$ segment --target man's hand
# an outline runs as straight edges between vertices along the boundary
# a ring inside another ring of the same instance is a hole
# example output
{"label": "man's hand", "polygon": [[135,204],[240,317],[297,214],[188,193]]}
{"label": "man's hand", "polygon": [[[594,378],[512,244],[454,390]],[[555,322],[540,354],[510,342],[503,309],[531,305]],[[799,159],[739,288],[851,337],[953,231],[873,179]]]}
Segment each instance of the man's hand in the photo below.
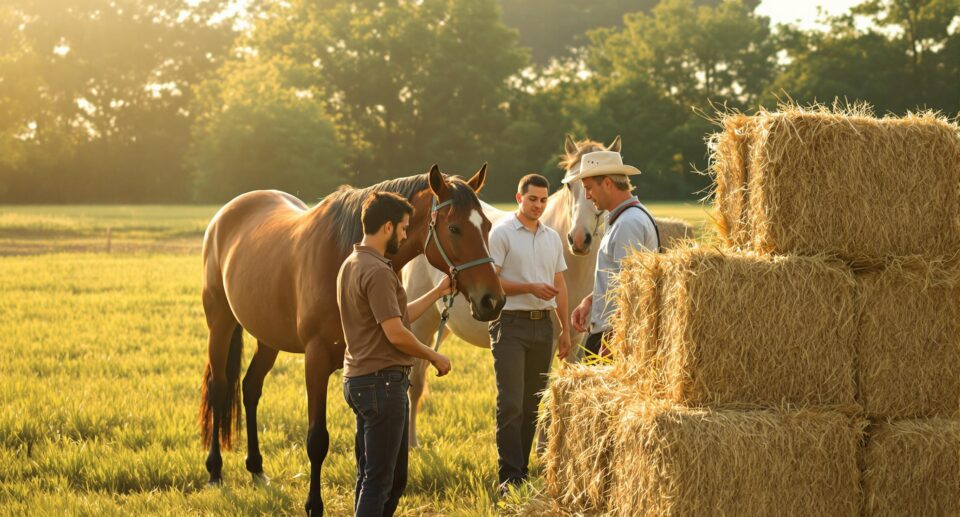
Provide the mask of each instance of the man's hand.
{"label": "man's hand", "polygon": [[586,332],[586,326],[588,318],[592,308],[592,295],[587,295],[574,310],[571,315],[571,324],[574,329],[581,333]]}
{"label": "man's hand", "polygon": [[529,285],[529,292],[538,298],[545,300],[551,300],[560,292],[552,285],[544,283],[533,283]]}
{"label": "man's hand", "polygon": [[558,340],[557,355],[558,359],[563,360],[567,357],[569,353],[571,348],[571,344],[570,337],[565,328],[560,334]]}
{"label": "man's hand", "polygon": [[434,291],[438,300],[443,296],[449,295],[452,291],[451,286],[451,280],[449,276],[445,276],[437,285],[434,289]]}
{"label": "man's hand", "polygon": [[452,368],[452,364],[450,360],[445,356],[439,353],[435,353],[435,357],[432,358],[430,362],[437,370],[437,375],[441,377],[449,373]]}

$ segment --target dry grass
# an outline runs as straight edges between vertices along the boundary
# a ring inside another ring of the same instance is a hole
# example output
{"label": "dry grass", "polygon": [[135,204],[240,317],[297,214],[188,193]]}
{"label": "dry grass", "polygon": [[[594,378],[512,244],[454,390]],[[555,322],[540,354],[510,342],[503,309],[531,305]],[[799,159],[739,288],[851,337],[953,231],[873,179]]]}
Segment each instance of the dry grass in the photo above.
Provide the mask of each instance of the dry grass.
{"label": "dry grass", "polygon": [[615,516],[726,515],[808,515],[857,516],[860,511],[860,472],[856,457],[864,426],[839,413],[821,412],[725,411],[680,408],[657,402],[637,402],[627,407],[618,424],[613,468],[614,481],[611,499],[616,502]]}
{"label": "dry grass", "polygon": [[764,253],[833,254],[855,263],[869,263],[886,256],[924,255],[930,257],[954,257],[960,249],[960,135],[956,124],[931,113],[912,114],[899,118],[875,118],[865,106],[839,108],[782,106],[778,112],[762,111],[749,119],[737,114],[724,119],[724,131],[713,140],[713,171],[716,177],[716,200],[720,213],[719,230],[728,245],[753,249]]}
{"label": "dry grass", "polygon": [[866,448],[864,478],[864,516],[938,515],[957,515],[960,510],[960,420],[924,419],[882,423],[872,427],[869,432],[869,443]]}
{"label": "dry grass", "polygon": [[956,269],[941,263],[907,258],[891,260],[885,269],[857,275],[863,303],[858,335],[860,401],[869,416],[904,418],[956,416],[960,406],[960,296]]}
{"label": "dry grass", "polygon": [[544,403],[550,413],[547,451],[543,458],[545,469],[546,491],[554,503],[551,510],[555,513],[605,513],[609,501],[608,492],[611,478],[610,463],[613,444],[614,424],[623,406],[624,388],[613,380],[609,367],[561,364],[552,380]]}
{"label": "dry grass", "polygon": [[740,407],[751,406],[856,409],[855,340],[857,313],[855,282],[851,271],[839,262],[818,257],[783,256],[769,257],[704,248],[689,248],[658,255],[636,254],[625,261],[621,273],[618,306],[623,308],[611,348],[618,359],[616,374],[641,386],[645,394],[687,406]]}

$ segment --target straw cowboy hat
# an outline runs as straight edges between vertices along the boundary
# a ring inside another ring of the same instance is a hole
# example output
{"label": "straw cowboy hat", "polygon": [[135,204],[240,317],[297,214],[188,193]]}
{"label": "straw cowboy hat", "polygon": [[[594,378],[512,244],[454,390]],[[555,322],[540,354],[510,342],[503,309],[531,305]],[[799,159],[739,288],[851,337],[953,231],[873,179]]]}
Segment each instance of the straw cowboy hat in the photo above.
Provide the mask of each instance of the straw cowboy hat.
{"label": "straw cowboy hat", "polygon": [[619,152],[609,151],[598,151],[582,155],[580,169],[578,173],[564,178],[561,183],[567,183],[589,177],[608,175],[637,175],[641,172],[635,167],[623,164],[622,158]]}

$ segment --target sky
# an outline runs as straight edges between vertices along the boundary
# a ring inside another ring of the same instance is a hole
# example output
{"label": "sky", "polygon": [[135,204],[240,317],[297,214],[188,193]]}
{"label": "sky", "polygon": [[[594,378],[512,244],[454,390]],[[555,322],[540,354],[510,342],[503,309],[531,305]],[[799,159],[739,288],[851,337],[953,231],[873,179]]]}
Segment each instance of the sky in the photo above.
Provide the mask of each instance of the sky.
{"label": "sky", "polygon": [[771,25],[775,26],[780,23],[790,23],[797,22],[802,28],[814,28],[819,26],[816,22],[818,16],[817,7],[823,7],[826,12],[833,15],[845,12],[855,5],[862,3],[862,0],[762,0],[756,12],[761,15],[771,17]]}

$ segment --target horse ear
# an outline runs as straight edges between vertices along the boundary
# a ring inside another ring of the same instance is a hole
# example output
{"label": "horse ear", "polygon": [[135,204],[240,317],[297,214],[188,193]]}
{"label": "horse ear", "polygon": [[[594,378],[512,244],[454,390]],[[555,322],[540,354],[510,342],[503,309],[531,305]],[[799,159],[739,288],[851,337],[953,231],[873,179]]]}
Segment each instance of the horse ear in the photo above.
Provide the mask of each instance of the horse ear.
{"label": "horse ear", "polygon": [[575,142],[571,136],[568,133],[565,137],[565,151],[567,155],[572,155],[577,154],[578,148]]}
{"label": "horse ear", "polygon": [[437,164],[434,164],[429,171],[429,181],[430,187],[434,194],[439,198],[446,192],[447,187],[447,183]]}
{"label": "horse ear", "polygon": [[611,151],[618,152],[618,154],[621,150],[621,139],[620,135],[617,135],[613,142],[608,146],[608,150]]}
{"label": "horse ear", "polygon": [[485,162],[475,175],[468,181],[468,185],[478,194],[484,186],[487,173],[487,163]]}

